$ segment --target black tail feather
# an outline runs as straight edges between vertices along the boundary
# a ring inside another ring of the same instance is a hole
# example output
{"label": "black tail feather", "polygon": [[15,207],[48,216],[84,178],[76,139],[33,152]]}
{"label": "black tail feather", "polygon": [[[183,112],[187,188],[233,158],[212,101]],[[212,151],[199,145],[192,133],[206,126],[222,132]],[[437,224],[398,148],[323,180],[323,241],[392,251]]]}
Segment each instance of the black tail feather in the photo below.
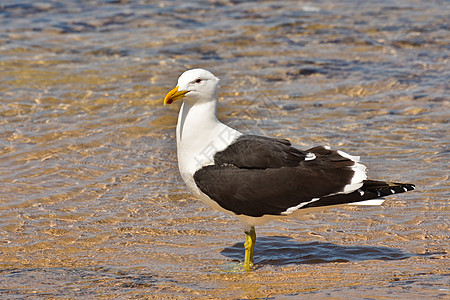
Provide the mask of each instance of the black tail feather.
{"label": "black tail feather", "polygon": [[415,185],[406,183],[392,183],[379,181],[369,180],[365,180],[362,187],[355,191],[351,193],[345,194],[338,194],[327,196],[320,198],[320,200],[312,202],[302,208],[316,207],[332,205],[336,205],[357,202],[374,199],[380,198],[394,194],[410,191],[415,189]]}
{"label": "black tail feather", "polygon": [[360,190],[371,193],[376,193],[377,197],[382,197],[397,193],[401,193],[413,190],[415,189],[415,185],[406,183],[393,183],[378,181],[370,180],[366,180]]}

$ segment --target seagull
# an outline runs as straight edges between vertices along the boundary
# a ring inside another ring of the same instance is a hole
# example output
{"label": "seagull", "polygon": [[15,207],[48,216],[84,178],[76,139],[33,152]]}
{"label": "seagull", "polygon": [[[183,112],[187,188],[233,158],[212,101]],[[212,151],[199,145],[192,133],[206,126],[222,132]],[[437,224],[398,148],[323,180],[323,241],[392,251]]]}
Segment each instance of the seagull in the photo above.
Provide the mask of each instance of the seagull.
{"label": "seagull", "polygon": [[205,69],[192,69],[186,71],[179,77],[177,86],[167,93],[164,99],[164,105],[171,104],[178,100],[182,100],[176,128],[177,155],[180,174],[187,186],[199,200],[213,208],[233,215],[241,222],[245,235],[245,252],[243,268],[246,272],[253,268],[253,255],[256,238],[255,226],[276,218],[282,218],[324,207],[328,207],[345,204],[364,205],[379,205],[384,201],[381,197],[412,190],[416,187],[412,184],[386,182],[367,179],[366,167],[359,162],[359,157],[350,155],[340,150],[333,150],[326,146],[319,146],[306,150],[300,150],[292,146],[289,140],[241,133],[219,121],[217,115],[219,88],[219,79]]}

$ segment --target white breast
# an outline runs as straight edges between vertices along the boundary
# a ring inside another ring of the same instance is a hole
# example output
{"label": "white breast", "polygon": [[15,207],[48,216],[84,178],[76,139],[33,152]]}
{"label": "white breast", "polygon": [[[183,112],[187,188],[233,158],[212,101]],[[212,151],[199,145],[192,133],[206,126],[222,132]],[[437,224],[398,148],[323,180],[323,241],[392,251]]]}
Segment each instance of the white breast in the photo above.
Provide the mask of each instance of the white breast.
{"label": "white breast", "polygon": [[[214,103],[204,103],[200,105],[190,106],[186,103],[183,103],[179,115],[177,126],[177,148],[178,162],[180,173],[187,186],[198,196],[200,192],[194,182],[193,176],[196,171],[205,166],[214,164],[214,153],[222,151],[238,138],[242,134],[236,130],[227,126],[219,121],[216,117],[215,113],[211,114],[211,110],[216,110]],[[208,118],[204,116],[213,116]]]}

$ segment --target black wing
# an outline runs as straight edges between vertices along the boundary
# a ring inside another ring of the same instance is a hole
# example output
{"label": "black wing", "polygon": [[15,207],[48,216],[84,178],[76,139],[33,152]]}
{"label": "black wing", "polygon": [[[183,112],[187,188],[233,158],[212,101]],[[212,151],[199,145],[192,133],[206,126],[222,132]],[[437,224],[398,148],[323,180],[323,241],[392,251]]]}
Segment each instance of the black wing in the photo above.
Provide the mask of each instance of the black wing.
{"label": "black wing", "polygon": [[[199,189],[224,208],[237,214],[242,214],[256,217],[264,215],[279,215],[286,212],[288,208],[296,207],[303,203],[305,208],[314,206],[330,205],[346,203],[348,198],[342,197],[333,198],[330,196],[343,192],[345,186],[351,183],[354,173],[355,161],[341,155],[336,151],[330,150],[323,147],[316,147],[303,152],[291,146],[289,141],[255,136],[242,136],[225,150],[215,155],[215,164],[204,167],[194,174],[194,179]],[[364,199],[353,200],[353,193],[350,202],[361,201]],[[319,201],[327,195],[326,202]]]}
{"label": "black wing", "polygon": [[288,140],[282,139],[277,139],[252,135],[242,135],[234,143],[230,145],[223,151],[216,153],[214,157],[215,164],[219,166],[229,165],[233,165],[240,168],[259,169],[271,168],[290,167],[297,166],[300,162],[304,160],[307,153],[294,148]]}

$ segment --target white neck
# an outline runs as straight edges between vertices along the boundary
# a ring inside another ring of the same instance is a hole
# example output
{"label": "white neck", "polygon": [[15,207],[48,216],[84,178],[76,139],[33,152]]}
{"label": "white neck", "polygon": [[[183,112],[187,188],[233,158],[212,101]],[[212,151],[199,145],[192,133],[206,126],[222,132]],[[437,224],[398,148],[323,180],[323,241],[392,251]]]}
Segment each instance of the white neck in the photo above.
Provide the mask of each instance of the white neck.
{"label": "white neck", "polygon": [[192,104],[186,101],[182,105],[178,117],[178,121],[176,130],[177,140],[177,145],[185,141],[191,141],[197,137],[198,138],[199,133],[203,132],[206,129],[211,128],[218,123],[220,123],[216,115],[217,106],[217,102],[213,101],[201,103],[196,103]]}
{"label": "white neck", "polygon": [[215,163],[213,157],[217,151],[222,151],[240,135],[242,134],[218,121],[216,113],[217,107],[217,101],[200,102],[192,103],[189,101],[184,101],[179,113],[176,132],[177,140],[177,150],[180,172],[184,180],[191,180],[194,173],[203,166]]}

